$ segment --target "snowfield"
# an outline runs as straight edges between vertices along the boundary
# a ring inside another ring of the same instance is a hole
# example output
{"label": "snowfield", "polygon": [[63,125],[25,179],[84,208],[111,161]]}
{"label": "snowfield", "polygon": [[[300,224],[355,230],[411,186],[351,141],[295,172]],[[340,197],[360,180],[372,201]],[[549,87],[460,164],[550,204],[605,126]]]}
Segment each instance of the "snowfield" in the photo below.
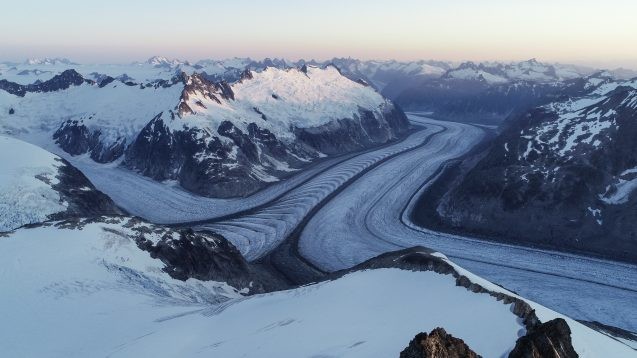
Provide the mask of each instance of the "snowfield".
{"label": "snowfield", "polygon": [[[189,96],[188,105],[196,113],[186,116],[184,121],[170,121],[171,127],[176,130],[182,127],[209,128],[214,132],[224,120],[230,121],[245,133],[249,123],[255,123],[273,133],[281,140],[293,140],[292,127],[309,128],[318,127],[339,119],[354,118],[359,115],[359,109],[363,108],[378,111],[385,105],[390,107],[392,103],[385,99],[371,87],[364,86],[341,75],[338,69],[332,65],[322,68],[307,65],[306,72],[300,69],[281,69],[269,67],[262,71],[250,73],[253,78],[240,81],[230,85],[234,94],[234,99],[228,100],[208,98],[205,93],[197,92]],[[267,116],[265,121],[261,115]]]}
{"label": "snowfield", "polygon": [[[67,226],[49,226],[18,230],[0,239],[1,282],[7,282],[0,297],[0,355],[10,357],[137,357],[142,356],[175,357],[396,357],[416,333],[442,327],[455,336],[461,338],[476,352],[486,357],[505,357],[525,330],[519,318],[512,313],[510,304],[504,304],[488,294],[474,293],[458,285],[452,275],[391,269],[357,271],[338,279],[289,290],[246,297],[224,283],[174,280],[161,270],[163,264],[137,248],[132,240],[118,233],[128,230],[120,219],[107,223],[87,223],[80,230]],[[631,357],[635,352],[621,343],[591,330],[564,316],[573,332],[573,341],[580,357]],[[513,294],[452,264],[464,276],[490,290]],[[563,316],[530,301],[543,321]]]}
{"label": "snowfield", "polygon": [[126,342],[123,349],[114,353],[111,357],[127,357],[142,356],[152,352],[161,352],[167,356],[196,357],[396,357],[416,333],[441,326],[456,337],[462,337],[473,350],[486,357],[503,357],[512,349],[519,334],[525,330],[508,306],[485,294],[476,294],[456,285],[452,277],[429,272],[413,272],[394,269],[354,272],[338,280],[303,287],[298,289],[257,296],[243,300],[218,313],[197,313],[161,322],[155,331],[134,341]]}
{"label": "snowfield", "polygon": [[49,226],[19,230],[0,238],[0,256],[4,266],[0,271],[0,280],[3,286],[0,298],[0,357],[87,357],[106,356],[116,350],[122,343],[145,334],[156,325],[158,319],[187,312],[242,296],[235,289],[224,283],[206,282],[190,279],[184,282],[173,279],[161,270],[164,266],[162,262],[151,258],[147,252],[140,250],[132,240],[116,232],[131,232],[116,220],[111,224],[87,224],[80,229]]}
{"label": "snowfield", "polygon": [[58,169],[62,164],[61,160],[56,156],[40,148],[22,141],[0,135],[0,161],[1,165],[0,178],[0,232],[12,230],[26,224],[37,223],[48,219],[49,215],[65,211],[68,205],[61,199],[59,193],[51,186],[58,183]]}
{"label": "snowfield", "polygon": [[[44,93],[28,93],[22,98],[0,90],[0,133],[23,138],[31,142],[35,135],[39,141],[33,144],[44,147],[53,144],[52,135],[65,120],[76,120],[82,122],[91,130],[100,130],[100,141],[108,145],[123,140],[130,145],[144,126],[158,113],[171,109],[177,104],[182,89],[178,86],[139,89],[139,86],[129,86],[117,81],[101,88],[96,85],[84,84],[59,91]],[[12,109],[16,112],[10,116],[6,114]]]}
{"label": "snowfield", "polygon": [[0,298],[0,314],[6,324],[0,325],[1,355],[13,357],[76,357],[97,356],[126,357],[155,355],[165,357],[217,356],[221,357],[262,356],[294,357],[320,355],[357,357],[396,356],[416,333],[442,326],[454,335],[464,338],[472,348],[486,356],[501,356],[509,351],[524,328],[507,306],[485,294],[476,294],[455,285],[454,277],[430,272],[410,272],[393,269],[357,272],[338,280],[285,291],[245,298],[224,283],[174,280],[160,270],[164,265],[136,247],[133,241],[116,233],[128,230],[119,223],[103,224],[86,224],[81,230],[51,226],[18,230],[7,237],[0,237],[0,256],[4,269],[0,271],[0,282],[9,282]]}

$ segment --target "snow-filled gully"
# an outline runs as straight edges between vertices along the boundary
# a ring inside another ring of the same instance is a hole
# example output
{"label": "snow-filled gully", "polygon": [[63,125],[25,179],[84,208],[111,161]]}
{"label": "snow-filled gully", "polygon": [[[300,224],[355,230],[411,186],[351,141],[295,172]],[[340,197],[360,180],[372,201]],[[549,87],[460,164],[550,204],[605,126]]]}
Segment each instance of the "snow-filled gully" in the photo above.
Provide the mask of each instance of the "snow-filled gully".
{"label": "snow-filled gully", "polygon": [[448,162],[463,155],[484,138],[484,131],[477,126],[433,120],[410,114],[411,122],[425,127],[399,143],[352,157],[315,174],[273,200],[226,218],[199,225],[197,229],[218,231],[235,244],[249,260],[256,260],[269,254],[294,233],[301,259],[324,271],[332,271],[352,266],[384,252],[420,245],[440,251],[465,268],[539,303],[578,319],[599,321],[633,331],[637,330],[637,313],[629,309],[637,300],[637,267],[627,264],[473,239],[435,232],[418,227],[409,221],[409,214],[420,191],[440,173],[440,168]]}

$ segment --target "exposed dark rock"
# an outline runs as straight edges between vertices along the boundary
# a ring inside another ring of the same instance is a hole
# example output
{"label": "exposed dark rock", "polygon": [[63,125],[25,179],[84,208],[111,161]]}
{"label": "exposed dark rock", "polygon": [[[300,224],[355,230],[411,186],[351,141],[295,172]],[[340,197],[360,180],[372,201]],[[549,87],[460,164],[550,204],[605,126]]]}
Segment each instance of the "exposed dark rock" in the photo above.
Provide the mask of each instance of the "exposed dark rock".
{"label": "exposed dark rock", "polygon": [[9,81],[5,79],[1,79],[3,80],[0,80],[0,89],[1,89],[11,94],[22,97],[26,94],[27,90],[27,86],[22,85],[12,82]]}
{"label": "exposed dark rock", "polygon": [[101,130],[90,130],[84,123],[82,119],[78,120],[68,120],[62,123],[53,135],[55,142],[66,152],[72,155],[78,155],[86,153],[90,153],[90,157],[97,162],[102,163],[106,163],[114,161],[123,155],[126,148],[126,142],[124,138],[120,138],[107,146],[100,140]]}
{"label": "exposed dark rock", "polygon": [[251,140],[256,143],[260,144],[263,149],[267,151],[267,155],[268,154],[276,158],[286,160],[287,150],[284,144],[279,141],[273,133],[266,129],[258,127],[258,125],[254,123],[250,123],[248,126],[248,134]]}
{"label": "exposed dark rock", "polygon": [[[634,179],[633,168],[637,167],[637,151],[634,139],[637,133],[637,90],[620,86],[593,105],[568,115],[572,118],[565,122],[560,132],[554,127],[561,115],[546,107],[529,110],[508,122],[489,149],[477,158],[466,159],[472,162],[440,201],[437,211],[443,223],[454,230],[496,239],[603,256],[637,263],[637,212],[631,209],[637,205],[637,196],[628,193],[619,200],[613,200],[621,184]],[[569,104],[572,99],[568,96],[553,105]],[[576,138],[571,138],[571,133],[582,133]],[[604,128],[599,133],[594,128]]]}
{"label": "exposed dark rock", "polygon": [[61,73],[48,80],[36,85],[31,85],[27,86],[27,92],[49,92],[67,89],[72,86],[78,86],[86,82],[91,83],[93,82],[89,80],[85,80],[77,71],[70,69],[64,71]]}
{"label": "exposed dark rock", "polygon": [[467,346],[462,339],[456,338],[448,334],[443,328],[437,327],[428,334],[423,332],[416,335],[414,339],[409,344],[400,354],[400,358],[475,358],[480,357]]}
{"label": "exposed dark rock", "polygon": [[[451,275],[456,279],[456,284],[478,294],[487,294],[504,304],[512,304],[512,313],[522,319],[528,334],[519,339],[510,357],[530,357],[534,358],[545,357],[556,357],[565,358],[578,357],[572,346],[570,336],[570,329],[565,321],[561,319],[556,319],[542,324],[535,312],[528,303],[523,300],[508,294],[487,289],[457,272],[455,268],[445,260],[433,255],[434,251],[423,247],[415,247],[407,249],[385,253],[364,262],[352,268],[332,273],[325,278],[330,279],[336,279],[355,271],[384,268],[396,268],[413,271],[432,271],[440,274]],[[426,341],[428,336],[424,333],[420,333],[401,354],[401,357],[423,357],[413,354],[421,354],[423,350],[421,342]],[[465,352],[458,349],[462,346],[456,340],[457,344],[450,344],[455,349],[442,354]],[[555,347],[560,355],[544,355],[548,347]],[[457,357],[454,355],[424,355],[428,357]],[[524,355],[528,352],[540,352],[540,355]],[[445,342],[445,340],[437,338],[433,342]],[[438,335],[444,338],[442,330]],[[437,343],[434,347],[439,347],[442,345]],[[476,354],[469,350],[467,354]]]}
{"label": "exposed dark rock", "polygon": [[196,93],[201,95],[218,103],[221,103],[221,99],[234,100],[234,93],[228,83],[224,81],[217,82],[213,82],[206,78],[205,74],[194,73],[196,74],[188,75],[182,72],[181,76],[181,80],[184,84],[184,88],[181,95],[177,109],[179,116],[196,113],[187,103],[190,97]]}
{"label": "exposed dark rock", "polygon": [[250,137],[238,128],[230,121],[223,121],[220,125],[217,131],[220,135],[231,139],[235,144],[247,158],[250,161],[255,162],[258,158],[258,151],[256,146],[250,139]]}
{"label": "exposed dark rock", "polygon": [[58,192],[61,200],[67,204],[67,209],[63,212],[51,215],[48,219],[55,220],[60,220],[72,218],[85,218],[102,216],[107,215],[120,215],[124,213],[121,209],[119,209],[109,197],[95,188],[93,184],[77,169],[63,159],[57,159],[63,162],[63,165],[59,167],[57,178],[59,182],[51,187]]}
{"label": "exposed dark rock", "polygon": [[81,120],[68,120],[63,122],[53,135],[53,138],[60,147],[66,152],[72,155],[78,155],[86,153],[98,145],[99,141],[99,132],[92,132],[85,126]]}
{"label": "exposed dark rock", "polygon": [[241,82],[242,81],[245,80],[253,79],[253,75],[250,69],[247,69],[243,71],[240,77]]}
{"label": "exposed dark rock", "polygon": [[10,108],[8,113],[11,115],[15,114],[15,112],[14,108]]}
{"label": "exposed dark rock", "polygon": [[165,123],[160,113],[143,129],[128,150],[124,163],[127,167],[138,170],[143,174],[157,180],[178,180],[185,189],[205,195],[221,197],[241,196],[256,191],[262,184],[250,175],[252,163],[258,159],[256,147],[247,134],[240,131],[229,122],[220,129],[224,136],[233,139],[240,148],[235,157],[231,156],[233,149],[231,144],[222,142],[219,137],[196,129],[191,129],[172,132]]}
{"label": "exposed dark rock", "polygon": [[[225,282],[238,289],[249,288],[248,294],[255,294],[288,288],[287,284],[264,268],[248,263],[241,254],[231,243],[221,236],[210,232],[195,232],[191,229],[171,229],[159,226],[149,225],[136,225],[131,227],[138,233],[136,240],[137,244],[141,249],[149,252],[151,257],[159,259],[166,265],[163,270],[176,279],[184,281],[190,278],[206,281]],[[149,235],[157,237],[152,240],[147,239]]]}
{"label": "exposed dark rock", "polygon": [[102,88],[111,83],[115,80],[113,77],[109,76],[105,76],[101,81],[99,81],[98,87]]}
{"label": "exposed dark rock", "polygon": [[356,121],[352,119],[344,119],[330,122],[321,126],[310,128],[295,128],[295,136],[302,142],[319,151],[326,154],[334,154],[366,148],[376,143],[383,143],[399,137],[405,134],[409,126],[408,121],[403,112],[395,108],[391,108],[384,112],[382,121],[371,112],[361,109],[359,113],[360,124]]}
{"label": "exposed dark rock", "polygon": [[260,114],[262,119],[267,121],[267,118],[264,113],[260,111],[257,107],[253,107],[253,109],[256,113]]}
{"label": "exposed dark rock", "polygon": [[578,356],[572,345],[571,338],[571,332],[569,327],[565,320],[558,318],[539,325],[528,331],[526,335],[519,338],[513,350],[509,355],[509,358],[577,358]]}

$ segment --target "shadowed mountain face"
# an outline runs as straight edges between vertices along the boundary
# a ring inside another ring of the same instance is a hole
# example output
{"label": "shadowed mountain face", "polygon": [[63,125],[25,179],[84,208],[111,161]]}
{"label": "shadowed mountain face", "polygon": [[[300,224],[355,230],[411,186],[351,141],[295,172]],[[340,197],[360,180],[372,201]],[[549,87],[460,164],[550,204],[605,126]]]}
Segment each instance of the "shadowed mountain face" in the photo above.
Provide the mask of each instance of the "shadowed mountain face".
{"label": "shadowed mountain face", "polygon": [[444,222],[453,227],[468,231],[501,237],[521,243],[538,244],[564,249],[589,252],[637,262],[637,214],[632,209],[637,203],[637,198],[632,191],[636,188],[637,150],[634,139],[637,134],[637,93],[635,81],[613,81],[607,78],[591,77],[585,86],[587,94],[575,97],[565,96],[547,105],[530,110],[508,123],[489,149],[441,201],[437,210]]}

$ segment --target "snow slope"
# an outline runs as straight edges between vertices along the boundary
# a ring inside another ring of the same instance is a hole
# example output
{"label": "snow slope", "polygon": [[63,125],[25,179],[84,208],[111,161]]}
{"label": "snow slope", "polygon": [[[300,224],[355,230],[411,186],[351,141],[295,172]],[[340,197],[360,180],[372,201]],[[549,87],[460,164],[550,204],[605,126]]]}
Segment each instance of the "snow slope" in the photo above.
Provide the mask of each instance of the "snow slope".
{"label": "snow slope", "polygon": [[143,355],[150,351],[161,351],[168,356],[201,357],[396,357],[415,333],[441,326],[456,337],[461,337],[476,352],[486,357],[499,357],[507,354],[524,328],[510,311],[510,307],[484,294],[476,294],[456,285],[451,277],[429,272],[413,272],[394,269],[380,269],[352,273],[338,280],[250,298],[237,303],[216,314],[198,313],[166,321],[153,333],[130,342],[112,357],[129,357]]}
{"label": "snow slope", "polygon": [[[139,249],[127,234],[130,229],[122,219],[103,223],[81,223],[81,230],[69,225],[20,229],[0,239],[0,259],[3,263],[0,282],[7,283],[0,298],[0,355],[11,357],[83,357],[87,356],[130,357],[148,356],[175,357],[271,357],[395,357],[416,333],[442,327],[455,336],[461,338],[476,352],[486,357],[505,357],[526,329],[512,311],[512,307],[487,294],[473,292],[457,285],[453,276],[434,273],[384,269],[353,272],[339,279],[289,290],[246,297],[224,283],[174,280],[162,271],[163,264]],[[573,332],[573,343],[581,357],[599,357],[602,352],[615,357],[630,357],[635,351],[564,316]],[[456,270],[489,290],[513,294],[472,274],[452,263]],[[529,302],[544,322],[562,316],[535,303]]]}
{"label": "snow slope", "polygon": [[[249,123],[254,122],[273,133],[279,139],[294,139],[291,128],[308,128],[317,127],[339,119],[358,117],[360,107],[377,111],[384,105],[390,104],[378,92],[342,76],[333,65],[322,68],[307,66],[307,72],[297,69],[281,69],[270,67],[260,72],[251,73],[253,78],[237,82],[231,86],[234,96],[233,100],[213,99],[198,91],[189,95],[187,102],[190,108],[195,111],[194,115],[188,116],[182,121],[170,121],[172,128],[187,127],[208,128],[215,131],[223,121],[230,121],[245,133]],[[266,116],[268,120],[263,120],[262,115]]]}
{"label": "snow slope", "polygon": [[[178,102],[182,89],[177,86],[140,89],[136,86],[128,86],[116,80],[103,88],[85,83],[79,86],[72,86],[66,90],[43,93],[28,93],[22,98],[0,90],[0,133],[32,140],[32,136],[42,133],[47,135],[37,138],[42,142],[34,143],[40,146],[46,146],[53,142],[52,136],[54,131],[58,129],[63,122],[76,120],[83,124],[91,131],[100,131],[100,141],[108,146],[121,140],[131,143],[147,123],[160,112],[173,108]],[[8,115],[10,109],[14,109],[15,113]]]}
{"label": "snow slope", "polygon": [[8,283],[0,296],[0,314],[3,318],[0,328],[0,355],[14,357],[74,357],[97,356],[124,357],[156,355],[164,357],[185,357],[208,356],[233,357],[261,355],[290,357],[320,355],[360,357],[397,355],[415,333],[442,325],[450,333],[464,339],[476,351],[486,356],[501,356],[509,351],[524,328],[507,306],[485,294],[476,294],[455,285],[454,277],[430,272],[411,272],[392,269],[357,272],[335,281],[279,292],[246,298],[224,283],[174,280],[161,270],[163,264],[139,249],[131,239],[118,233],[128,231],[123,222],[85,224],[81,230],[51,226],[18,230],[7,237],[0,237],[0,258],[4,268],[0,272],[0,282]]}
{"label": "snow slope", "polygon": [[165,266],[160,260],[152,259],[148,253],[139,249],[132,239],[119,233],[130,233],[130,228],[123,225],[127,222],[116,220],[108,224],[100,223],[87,224],[79,228],[47,226],[30,229],[20,229],[0,239],[0,254],[3,265],[0,276],[3,287],[0,297],[0,357],[67,357],[106,356],[128,340],[146,334],[158,324],[156,320],[173,315],[180,314],[242,296],[237,291],[224,283],[206,282],[190,279],[185,282],[173,279],[161,269]]}
{"label": "snow slope", "polygon": [[26,224],[41,222],[47,219],[49,215],[65,211],[68,205],[61,199],[59,193],[51,186],[58,183],[58,169],[62,164],[61,160],[56,156],[31,144],[8,137],[0,136],[0,162],[2,166],[0,173],[0,232],[11,230]]}

